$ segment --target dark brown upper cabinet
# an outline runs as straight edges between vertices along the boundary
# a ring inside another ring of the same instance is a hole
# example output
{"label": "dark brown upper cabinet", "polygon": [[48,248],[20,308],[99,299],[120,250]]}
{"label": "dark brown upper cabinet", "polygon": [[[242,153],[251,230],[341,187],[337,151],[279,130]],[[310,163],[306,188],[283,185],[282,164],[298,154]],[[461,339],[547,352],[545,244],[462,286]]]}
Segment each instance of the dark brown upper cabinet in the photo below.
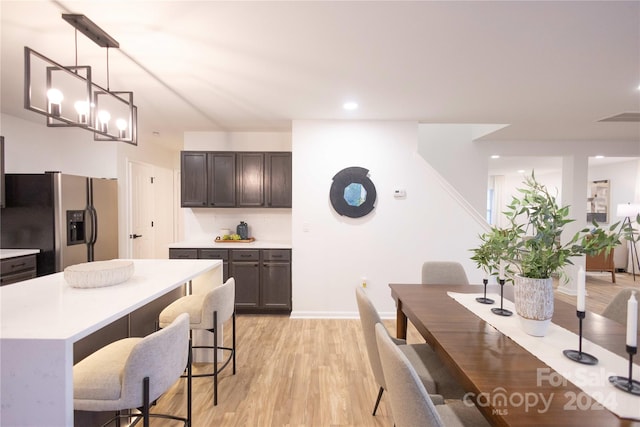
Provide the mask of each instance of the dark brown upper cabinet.
{"label": "dark brown upper cabinet", "polygon": [[222,152],[182,151],[181,156],[181,207],[262,207],[285,208],[291,207],[292,176],[291,152]]}
{"label": "dark brown upper cabinet", "polygon": [[265,202],[267,207],[278,208],[290,208],[292,205],[292,157],[291,152],[269,152],[265,154]]}
{"label": "dark brown upper cabinet", "polygon": [[208,183],[207,182],[207,152],[181,152],[181,207],[206,207],[208,203],[207,198]]}
{"label": "dark brown upper cabinet", "polygon": [[213,152],[208,154],[208,205],[212,207],[236,207],[236,157],[235,153],[227,152]]}
{"label": "dark brown upper cabinet", "polygon": [[236,152],[237,160],[237,207],[264,207],[264,174],[265,170],[264,165],[264,153],[248,152]]}

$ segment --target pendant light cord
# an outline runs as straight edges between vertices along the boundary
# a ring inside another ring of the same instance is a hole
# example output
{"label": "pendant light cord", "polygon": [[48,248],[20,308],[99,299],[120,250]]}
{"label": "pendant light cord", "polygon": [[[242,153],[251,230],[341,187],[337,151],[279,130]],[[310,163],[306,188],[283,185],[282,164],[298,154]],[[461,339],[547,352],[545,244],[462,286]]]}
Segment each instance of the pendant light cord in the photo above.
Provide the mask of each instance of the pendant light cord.
{"label": "pendant light cord", "polygon": [[75,68],[75,73],[78,74],[78,68],[77,70],[78,64],[78,39],[77,35],[78,31],[76,27],[75,34],[75,64],[76,70]]}
{"label": "pendant light cord", "polygon": [[106,49],[106,53],[107,57],[106,59],[107,83],[107,89],[108,93],[110,91],[109,72],[109,48],[107,45]]}

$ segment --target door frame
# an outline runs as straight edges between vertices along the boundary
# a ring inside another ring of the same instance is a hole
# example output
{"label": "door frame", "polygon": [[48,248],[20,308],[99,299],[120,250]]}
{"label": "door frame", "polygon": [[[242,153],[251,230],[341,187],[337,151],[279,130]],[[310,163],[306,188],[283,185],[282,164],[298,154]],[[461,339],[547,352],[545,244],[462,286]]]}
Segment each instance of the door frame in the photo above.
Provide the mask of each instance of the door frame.
{"label": "door frame", "polygon": [[[149,167],[153,170],[159,168],[171,171],[175,178],[175,171],[170,168],[166,168],[142,161],[129,159],[127,157],[126,162],[126,179],[127,183],[126,188],[126,225],[125,227],[126,231],[125,238],[127,239],[126,248],[126,258],[133,258],[133,240],[128,237],[133,233],[133,209],[134,203],[132,199],[133,195],[132,184],[132,168],[133,164]],[[174,213],[173,218],[173,224],[171,224],[171,230],[174,235],[174,240],[176,237],[176,230],[178,218]],[[180,195],[175,195],[176,191],[175,182],[174,180],[171,190],[174,193],[172,197],[173,200]],[[155,242],[155,236],[153,238]]]}

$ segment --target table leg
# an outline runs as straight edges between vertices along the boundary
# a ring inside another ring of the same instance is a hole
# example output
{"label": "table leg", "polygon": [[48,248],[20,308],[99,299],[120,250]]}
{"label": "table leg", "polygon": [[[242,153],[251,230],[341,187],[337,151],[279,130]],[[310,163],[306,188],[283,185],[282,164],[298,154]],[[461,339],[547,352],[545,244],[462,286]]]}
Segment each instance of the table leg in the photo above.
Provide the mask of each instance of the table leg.
{"label": "table leg", "polygon": [[398,299],[397,304],[397,310],[396,327],[397,331],[396,332],[397,338],[402,339],[406,339],[407,333],[407,318],[402,309],[402,301]]}

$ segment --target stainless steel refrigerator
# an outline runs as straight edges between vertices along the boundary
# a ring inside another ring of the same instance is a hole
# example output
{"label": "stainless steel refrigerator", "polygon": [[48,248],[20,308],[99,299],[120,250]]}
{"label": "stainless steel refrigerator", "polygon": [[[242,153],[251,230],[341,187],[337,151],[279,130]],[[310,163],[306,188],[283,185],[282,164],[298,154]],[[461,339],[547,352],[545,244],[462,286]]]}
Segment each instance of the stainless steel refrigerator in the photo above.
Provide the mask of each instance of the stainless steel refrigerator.
{"label": "stainless steel refrigerator", "polygon": [[48,172],[41,174],[9,174],[5,175],[6,207],[0,210],[1,226],[1,248],[32,248],[42,250],[37,256],[37,272],[39,276],[61,271],[67,266],[85,262],[118,258],[118,212],[117,181],[113,179],[92,178],[65,174],[58,172]]}

